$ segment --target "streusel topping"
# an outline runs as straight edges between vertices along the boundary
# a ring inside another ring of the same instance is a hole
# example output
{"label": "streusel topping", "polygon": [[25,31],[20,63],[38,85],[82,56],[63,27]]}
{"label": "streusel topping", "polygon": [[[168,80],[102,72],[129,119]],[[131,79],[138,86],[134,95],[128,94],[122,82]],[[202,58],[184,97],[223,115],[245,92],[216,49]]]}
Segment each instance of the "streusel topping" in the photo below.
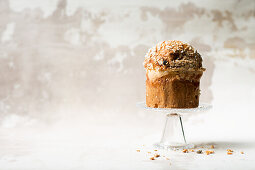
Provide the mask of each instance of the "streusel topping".
{"label": "streusel topping", "polygon": [[160,43],[158,43],[155,47],[151,48],[145,56],[144,67],[148,70],[164,71],[167,70],[175,70],[180,68],[198,70],[204,70],[202,67],[202,59],[200,54],[190,45],[181,41],[175,40],[170,40],[168,41],[164,41]]}

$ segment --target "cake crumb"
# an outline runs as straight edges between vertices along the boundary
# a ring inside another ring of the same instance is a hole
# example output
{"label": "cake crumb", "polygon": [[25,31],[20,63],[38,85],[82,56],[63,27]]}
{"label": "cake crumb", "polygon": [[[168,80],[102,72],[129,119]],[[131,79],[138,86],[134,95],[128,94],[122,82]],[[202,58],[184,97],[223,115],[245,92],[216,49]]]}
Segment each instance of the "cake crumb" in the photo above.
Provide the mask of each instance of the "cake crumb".
{"label": "cake crumb", "polygon": [[154,158],[157,158],[161,156],[158,154],[153,155],[156,157]]}
{"label": "cake crumb", "polygon": [[227,152],[228,155],[232,155],[234,153],[230,152]]}
{"label": "cake crumb", "polygon": [[243,154],[245,153],[241,151],[240,153]]}
{"label": "cake crumb", "polygon": [[146,152],[149,154],[151,154],[151,152]]}
{"label": "cake crumb", "polygon": [[188,150],[187,149],[183,149],[182,152],[184,153],[188,153]]}
{"label": "cake crumb", "polygon": [[226,150],[229,152],[233,152],[233,150],[229,149]]}
{"label": "cake crumb", "polygon": [[215,148],[214,145],[210,145],[212,146],[209,148],[214,149]]}
{"label": "cake crumb", "polygon": [[168,158],[166,158],[166,160],[171,160]]}
{"label": "cake crumb", "polygon": [[155,160],[155,158],[153,157],[151,157],[150,160]]}
{"label": "cake crumb", "polygon": [[187,151],[194,152],[194,149],[190,149]]}
{"label": "cake crumb", "polygon": [[202,154],[202,150],[199,150],[195,153],[199,154]]}
{"label": "cake crumb", "polygon": [[154,151],[159,151],[155,149]]}
{"label": "cake crumb", "polygon": [[204,152],[207,154],[205,155],[213,154],[215,152],[213,151],[208,150]]}
{"label": "cake crumb", "polygon": [[140,152],[140,150],[138,149],[135,151]]}

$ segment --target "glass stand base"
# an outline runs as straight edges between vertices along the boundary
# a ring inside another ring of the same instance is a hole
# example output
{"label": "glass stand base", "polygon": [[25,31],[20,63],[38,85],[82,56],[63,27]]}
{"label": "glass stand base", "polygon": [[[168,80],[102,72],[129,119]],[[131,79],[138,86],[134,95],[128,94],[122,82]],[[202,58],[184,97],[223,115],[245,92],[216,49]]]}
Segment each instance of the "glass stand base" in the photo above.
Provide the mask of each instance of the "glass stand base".
{"label": "glass stand base", "polygon": [[166,113],[166,119],[161,139],[158,143],[154,144],[154,147],[162,149],[171,149],[175,150],[182,149],[191,149],[195,147],[195,145],[193,144],[188,144],[186,141],[183,124],[182,120],[182,116],[191,115],[200,112],[204,112],[212,108],[212,106],[208,104],[202,103],[196,108],[151,108],[146,106],[145,102],[139,102],[141,103],[137,103],[137,106],[144,109],[153,111],[157,111]]}
{"label": "glass stand base", "polygon": [[194,146],[195,145],[187,144],[184,131],[181,115],[180,115],[176,113],[166,114],[166,119],[162,135],[161,140],[160,142],[154,145],[155,146],[159,148],[166,149],[184,149],[193,148]]}
{"label": "glass stand base", "polygon": [[168,144],[162,143],[158,142],[160,143],[156,143],[153,145],[155,148],[169,150],[179,150],[188,149],[192,149],[196,146],[193,144],[187,144],[177,143],[173,144],[175,143]]}

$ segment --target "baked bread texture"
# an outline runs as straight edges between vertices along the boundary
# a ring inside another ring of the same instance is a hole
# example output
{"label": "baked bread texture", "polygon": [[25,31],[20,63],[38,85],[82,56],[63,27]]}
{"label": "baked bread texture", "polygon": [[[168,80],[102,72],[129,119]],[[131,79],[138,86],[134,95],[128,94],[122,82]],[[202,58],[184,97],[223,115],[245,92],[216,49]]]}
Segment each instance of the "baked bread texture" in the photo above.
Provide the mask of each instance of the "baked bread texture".
{"label": "baked bread texture", "polygon": [[200,84],[200,79],[202,75],[205,70],[202,66],[202,59],[200,54],[190,45],[181,41],[171,40],[173,41],[164,41],[158,44],[154,47],[149,50],[145,57],[144,66],[146,70],[146,104],[148,107],[159,108],[194,108],[199,106]]}

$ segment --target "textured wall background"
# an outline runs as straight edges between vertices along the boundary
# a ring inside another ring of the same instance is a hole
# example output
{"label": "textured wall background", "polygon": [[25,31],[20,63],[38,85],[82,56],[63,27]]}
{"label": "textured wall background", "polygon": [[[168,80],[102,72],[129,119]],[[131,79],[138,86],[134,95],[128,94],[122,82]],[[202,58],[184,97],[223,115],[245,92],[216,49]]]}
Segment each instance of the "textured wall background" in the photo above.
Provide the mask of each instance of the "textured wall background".
{"label": "textured wall background", "polygon": [[[201,52],[204,59],[204,64],[207,70],[202,82],[202,100],[209,102],[213,99],[211,88],[215,59],[235,58],[242,59],[255,59],[255,4],[254,0],[228,1],[177,1],[138,1],[120,2],[113,0],[106,3],[102,1],[72,1],[62,0],[56,1],[0,0],[0,61],[1,65],[0,90],[0,109],[1,115],[10,114],[24,114],[32,116],[41,116],[46,118],[53,114],[77,110],[85,114],[110,111],[117,112],[131,112],[136,102],[144,99],[145,86],[144,88],[145,73],[142,64],[145,54],[150,47],[163,40],[174,39],[182,40],[190,43]],[[254,67],[249,68],[254,72]]]}

